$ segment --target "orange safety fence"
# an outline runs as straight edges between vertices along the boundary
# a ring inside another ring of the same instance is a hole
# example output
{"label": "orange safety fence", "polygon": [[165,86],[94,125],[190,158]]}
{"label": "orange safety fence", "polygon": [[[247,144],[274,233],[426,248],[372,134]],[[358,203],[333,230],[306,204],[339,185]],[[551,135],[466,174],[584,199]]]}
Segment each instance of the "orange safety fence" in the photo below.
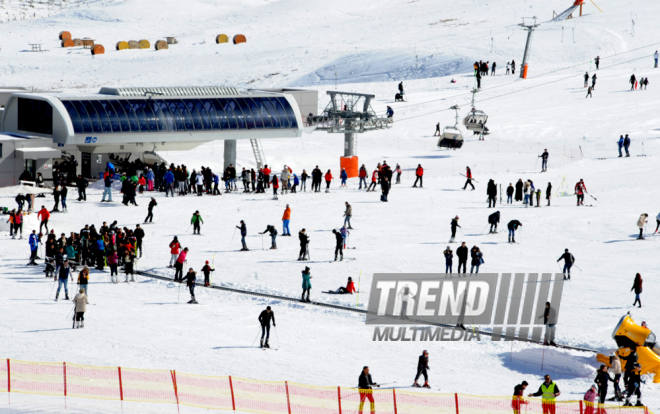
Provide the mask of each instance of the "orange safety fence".
{"label": "orange safety fence", "polygon": [[508,397],[477,396],[452,393],[413,392],[396,389],[359,390],[354,388],[315,386],[279,381],[261,381],[225,376],[202,376],[163,370],[99,367],[65,363],[33,362],[5,359],[0,364],[0,392],[50,395],[71,397],[151,403],[168,403],[216,410],[276,414],[347,414],[376,412],[382,414],[533,414],[653,414],[645,407],[624,407],[616,405],[602,405],[581,401],[558,401],[554,403],[546,403],[536,398],[523,398],[518,401]]}

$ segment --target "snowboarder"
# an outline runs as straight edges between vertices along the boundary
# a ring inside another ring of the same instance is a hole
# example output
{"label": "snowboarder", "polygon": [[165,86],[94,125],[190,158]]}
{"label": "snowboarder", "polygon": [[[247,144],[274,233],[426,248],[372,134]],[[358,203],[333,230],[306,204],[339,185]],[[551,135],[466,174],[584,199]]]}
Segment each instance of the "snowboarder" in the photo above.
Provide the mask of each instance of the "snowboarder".
{"label": "snowboarder", "polygon": [[512,204],[514,191],[514,187],[513,186],[511,182],[507,188],[507,204]]}
{"label": "snowboarder", "polygon": [[551,198],[552,186],[550,182],[548,182],[548,185],[546,189],[546,194],[547,206],[550,206],[551,200],[550,202]]}
{"label": "snowboarder", "polygon": [[247,230],[246,225],[242,219],[240,222],[240,226],[236,226],[237,229],[240,229],[242,247],[241,251],[246,251],[250,250],[247,247],[246,243],[245,238],[247,235]]}
{"label": "snowboarder", "polygon": [[346,208],[344,214],[345,219],[344,220],[344,225],[345,227],[347,223],[348,225],[347,229],[353,229],[351,225],[350,221],[352,217],[352,206],[347,202],[345,202],[345,206]]}
{"label": "snowboarder", "polygon": [[424,172],[422,167],[421,164],[418,164],[418,166],[416,170],[416,178],[415,182],[413,186],[415,189],[417,186],[417,185],[418,180],[420,184],[420,188],[423,187],[423,172]]}
{"label": "snowboarder", "polygon": [[509,243],[515,243],[515,232],[518,228],[518,227],[522,226],[522,223],[517,220],[512,220],[508,223],[507,227],[509,231]]}
{"label": "snowboarder", "polygon": [[189,268],[189,270],[185,276],[184,276],[182,281],[184,280],[186,281],[186,285],[189,289],[191,295],[191,299],[188,303],[196,304],[197,302],[195,297],[194,292],[196,277],[196,272],[194,272],[193,268]]}
{"label": "snowboarder", "polygon": [[[301,298],[301,302],[311,302],[310,297],[309,299],[311,289],[312,287],[311,282],[311,278],[313,278],[310,273],[310,268],[305,266],[305,269],[301,272],[303,281],[302,282],[302,289],[303,289]],[[308,296],[305,298],[305,294]]]}
{"label": "snowboarder", "polygon": [[209,261],[205,261],[205,266],[200,270],[203,272],[204,276],[204,286],[206,287],[210,286],[210,274],[216,270],[209,265]]}
{"label": "snowboarder", "polygon": [[338,255],[338,253],[340,257],[340,261],[343,261],[343,251],[344,239],[340,232],[333,228],[332,232],[335,236],[336,240],[335,255],[334,261],[337,261]]}
{"label": "snowboarder", "polygon": [[629,149],[631,142],[631,140],[628,134],[626,134],[626,135],[624,138],[623,146],[625,150],[626,154],[626,157],[630,157]]}
{"label": "snowboarder", "polygon": [[58,286],[56,294],[55,301],[57,301],[59,296],[60,291],[63,285],[65,292],[65,299],[69,301],[68,290],[68,280],[70,276],[71,271],[68,260],[64,260],[62,265],[59,266],[58,277]]}
{"label": "snowboarder", "polygon": [[546,172],[547,170],[547,165],[549,154],[547,149],[544,149],[544,151],[539,157],[543,158],[542,159],[542,172]]}
{"label": "snowboarder", "polygon": [[169,245],[169,247],[171,251],[171,256],[170,263],[168,267],[171,268],[173,267],[177,260],[179,255],[181,246],[178,240],[177,236],[174,236],[173,240]]}
{"label": "snowboarder", "polygon": [[461,273],[466,273],[466,266],[468,255],[468,249],[465,243],[466,242],[462,242],[461,246],[457,249],[456,254],[459,260],[458,268],[456,273],[460,273],[461,269],[461,267],[463,268],[463,272]]}
{"label": "snowboarder", "polygon": [[151,201],[149,202],[148,209],[148,214],[144,221],[144,223],[148,223],[147,222],[151,223],[153,220],[153,208],[158,205],[154,197],[151,197]]}
{"label": "snowboarder", "polygon": [[587,191],[586,186],[583,180],[584,179],[580,179],[578,183],[576,183],[575,188],[575,193],[577,197],[577,206],[579,206],[583,205],[584,199],[584,195]]}
{"label": "snowboarder", "polygon": [[178,256],[178,257],[175,263],[175,274],[174,281],[182,282],[183,280],[183,272],[182,272],[185,261],[186,263],[186,258],[189,250],[186,246],[183,250]]}
{"label": "snowboarder", "polygon": [[550,375],[545,375],[544,379],[544,383],[542,383],[537,392],[528,394],[529,397],[535,397],[542,396],[542,409],[544,414],[555,414],[555,400],[561,393],[558,387],[551,379]]}
{"label": "snowboarder", "polygon": [[471,186],[473,191],[476,189],[472,183],[472,173],[470,168],[468,167],[466,167],[466,177],[467,179],[463,189],[464,190],[466,189],[469,184]]}
{"label": "snowboarder", "polygon": [[488,222],[490,225],[490,229],[489,234],[493,234],[497,233],[497,226],[500,221],[500,211],[496,211],[496,212],[488,216]]}
{"label": "snowboarder", "polygon": [[645,227],[648,222],[648,214],[644,213],[643,212],[638,220],[637,225],[639,228],[639,235],[638,240],[642,240],[645,239],[643,235],[643,232]]}
{"label": "snowboarder", "polygon": [[459,216],[454,216],[456,217],[452,219],[450,224],[451,230],[451,237],[449,242],[454,244],[455,240],[457,226],[458,228],[462,227],[458,224]]}
{"label": "snowboarder", "polygon": [[306,231],[304,228],[299,232],[300,250],[298,260],[301,261],[309,260],[308,253],[308,249],[309,237],[306,233]]}
{"label": "snowboarder", "polygon": [[287,204],[282,218],[283,226],[283,232],[282,236],[291,236],[289,226],[291,214],[291,209],[289,205],[290,204]]}
{"label": "snowboarder", "polygon": [[521,414],[521,406],[524,404],[528,404],[528,402],[523,399],[524,395],[524,392],[528,385],[527,381],[522,381],[522,383],[515,386],[513,394],[512,401],[513,414]]}
{"label": "snowboarder", "polygon": [[381,387],[372,380],[368,366],[364,366],[362,372],[359,377],[359,385],[358,385],[360,396],[360,401],[358,409],[358,414],[363,414],[363,410],[365,399],[369,400],[370,404],[370,413],[375,414],[375,403],[373,395],[373,390],[372,386]]}
{"label": "snowboarder", "polygon": [[619,153],[619,157],[623,157],[622,152],[624,142],[624,138],[622,134],[617,142]]}
{"label": "snowboarder", "polygon": [[487,191],[488,201],[489,205],[488,208],[495,207],[496,205],[497,190],[497,186],[493,179],[490,179],[487,185]]}
{"label": "snowboarder", "polygon": [[589,77],[590,79],[588,72],[585,72],[584,77],[583,75],[584,79],[584,87],[586,88],[588,85]]}
{"label": "snowboarder", "polygon": [[259,234],[264,234],[267,232],[270,234],[272,243],[271,250],[277,249],[276,240],[278,232],[277,231],[274,226],[270,225],[267,225],[267,227],[265,231]]}
{"label": "snowboarder", "polygon": [[447,246],[447,249],[443,252],[446,262],[446,269],[445,273],[452,273],[453,257],[453,253],[449,246]]}
{"label": "snowboarder", "polygon": [[73,301],[75,304],[75,317],[74,328],[84,328],[84,314],[86,310],[86,306],[89,302],[84,288],[80,288],[79,293],[74,297]]}
{"label": "snowboarder", "polygon": [[203,222],[202,218],[198,210],[193,215],[191,219],[191,223],[193,226],[193,234],[197,234],[200,235],[201,225]]}
{"label": "snowboarder", "polygon": [[564,254],[556,261],[558,262],[563,259],[564,261],[564,267],[562,271],[562,272],[564,276],[564,280],[570,280],[570,272],[571,268],[575,261],[575,257],[568,251],[570,250],[566,248]]}
{"label": "snowboarder", "polygon": [[425,349],[420,357],[419,356],[416,376],[414,382],[413,387],[421,387],[418,383],[418,378],[423,374],[425,382],[422,387],[426,388],[430,388],[428,381],[428,372],[426,371],[430,370],[429,364],[429,359],[428,353]]}
{"label": "snowboarder", "polygon": [[258,319],[261,325],[262,335],[261,334],[260,347],[263,348],[270,348],[269,344],[270,326],[271,320],[275,328],[276,326],[274,312],[271,310],[271,306],[267,306],[266,310],[262,311],[259,316]]}
{"label": "snowboarder", "polygon": [[635,295],[635,300],[633,304],[633,306],[638,305],[638,309],[642,307],[641,302],[640,295],[642,292],[642,288],[643,280],[640,274],[641,273],[637,273],[635,277],[633,287],[632,285],[631,291],[635,290],[634,291],[636,296]]}

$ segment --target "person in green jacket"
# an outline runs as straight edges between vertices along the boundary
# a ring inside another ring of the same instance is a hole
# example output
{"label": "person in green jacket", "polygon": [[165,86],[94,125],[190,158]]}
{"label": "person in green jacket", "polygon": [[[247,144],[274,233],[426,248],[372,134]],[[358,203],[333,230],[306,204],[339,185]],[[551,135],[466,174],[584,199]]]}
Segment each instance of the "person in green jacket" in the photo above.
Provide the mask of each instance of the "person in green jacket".
{"label": "person in green jacket", "polygon": [[203,220],[198,210],[193,215],[191,219],[191,223],[193,226],[193,234],[200,234],[201,226],[203,222]]}
{"label": "person in green jacket", "polygon": [[[302,273],[303,282],[302,285],[303,291],[301,299],[301,302],[311,302],[310,297],[309,299],[311,287],[311,279],[312,277],[310,273],[310,269],[309,267],[305,267],[305,269]],[[307,294],[307,298],[305,300],[305,293]]]}

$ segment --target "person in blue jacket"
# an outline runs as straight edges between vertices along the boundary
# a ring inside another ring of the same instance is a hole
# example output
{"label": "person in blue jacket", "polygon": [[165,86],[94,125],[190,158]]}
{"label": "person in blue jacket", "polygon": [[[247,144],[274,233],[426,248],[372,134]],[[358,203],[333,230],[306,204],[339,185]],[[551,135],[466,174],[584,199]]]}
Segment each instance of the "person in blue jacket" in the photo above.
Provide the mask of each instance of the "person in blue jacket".
{"label": "person in blue jacket", "polygon": [[105,198],[107,194],[108,197],[108,202],[112,202],[112,189],[111,187],[113,182],[112,177],[112,173],[108,172],[105,174],[104,181],[104,191],[103,196],[101,202],[106,202]]}
{"label": "person in blue jacket", "polygon": [[622,151],[624,142],[624,138],[622,134],[620,137],[620,138],[617,143],[618,144],[619,156],[620,157],[622,157]]}
{"label": "person in blue jacket", "polygon": [[340,175],[341,181],[341,186],[339,187],[346,187],[347,173],[345,169],[343,167]]}
{"label": "person in blue jacket", "polygon": [[64,286],[65,294],[65,299],[69,301],[68,290],[68,281],[71,271],[69,265],[68,260],[64,260],[63,265],[59,269],[58,276],[58,287],[55,300],[57,301],[60,291],[62,286]]}
{"label": "person in blue jacket", "polygon": [[217,174],[213,173],[213,180],[214,184],[213,195],[222,195],[218,187],[219,183],[219,177]]}
{"label": "person in blue jacket", "polygon": [[155,175],[154,173],[150,168],[146,176],[147,182],[147,190],[149,191],[153,191],[154,189]]}
{"label": "person in blue jacket", "polygon": [[168,192],[171,192],[172,197],[174,197],[174,183],[175,179],[174,175],[171,170],[169,170],[165,173],[164,177],[166,189],[166,197],[168,197]]}
{"label": "person in blue jacket", "polygon": [[36,261],[39,244],[39,238],[37,234],[36,235],[36,230],[33,230],[32,233],[29,238],[29,243],[31,251],[30,262],[29,260],[29,265],[37,265]]}
{"label": "person in blue jacket", "polygon": [[111,174],[114,174],[115,172],[115,167],[111,162],[107,162],[106,165],[106,167]]}

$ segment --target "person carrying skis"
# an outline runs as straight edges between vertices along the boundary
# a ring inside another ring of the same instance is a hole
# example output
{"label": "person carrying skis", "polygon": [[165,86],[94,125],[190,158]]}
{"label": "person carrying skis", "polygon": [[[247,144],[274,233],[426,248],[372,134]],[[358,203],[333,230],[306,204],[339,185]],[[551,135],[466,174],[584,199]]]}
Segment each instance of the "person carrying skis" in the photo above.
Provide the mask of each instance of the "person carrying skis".
{"label": "person carrying skis", "polygon": [[544,379],[544,383],[542,383],[537,392],[528,394],[529,397],[535,397],[542,396],[542,409],[544,414],[555,414],[555,400],[561,393],[558,386],[552,381],[550,375],[545,375]]}
{"label": "person carrying skis", "polygon": [[59,268],[58,275],[58,286],[56,294],[55,301],[59,300],[58,299],[61,288],[63,285],[65,292],[65,299],[69,301],[68,290],[68,280],[70,276],[71,271],[68,260],[64,260],[63,263]]}
{"label": "person carrying skis", "polygon": [[509,243],[515,243],[515,232],[518,228],[518,227],[522,226],[522,223],[517,220],[512,220],[508,223],[507,227],[509,231]]}
{"label": "person carrying skis", "polygon": [[216,270],[209,265],[209,261],[205,261],[205,266],[200,270],[203,272],[204,276],[204,286],[206,287],[210,286],[210,274]]}
{"label": "person carrying skis", "polygon": [[180,254],[179,254],[174,267],[175,267],[175,274],[174,281],[182,282],[183,280],[183,275],[182,270],[189,250],[186,246]]}
{"label": "person carrying skis", "polygon": [[363,414],[363,409],[365,400],[369,400],[370,404],[370,413],[375,414],[375,403],[373,395],[373,386],[378,387],[381,386],[373,381],[368,366],[364,366],[362,371],[359,377],[358,387],[360,396],[360,401],[358,409],[358,414]]}
{"label": "person carrying skis", "polygon": [[202,222],[203,224],[203,220],[199,212],[200,211],[196,211],[191,218],[191,223],[193,226],[193,234],[196,234],[200,235],[201,227]]}
{"label": "person carrying skis", "polygon": [[625,139],[624,141],[624,138],[622,134],[617,142],[619,153],[619,157],[622,157],[622,151]]}
{"label": "person carrying skis", "polygon": [[472,190],[475,190],[475,188],[473,184],[472,183],[472,173],[470,168],[468,167],[466,167],[466,177],[467,179],[465,184],[463,188],[464,191],[467,187],[469,184],[472,188]]}
{"label": "person carrying skis", "polygon": [[418,379],[422,374],[424,376],[425,382],[422,387],[426,388],[430,388],[428,381],[428,370],[430,370],[429,363],[429,358],[428,353],[425,349],[420,357],[419,356],[416,376],[414,382],[413,387],[421,387],[418,383]]}
{"label": "person carrying skis", "polygon": [[265,231],[259,234],[265,234],[267,231],[270,234],[272,243],[271,250],[277,249],[276,240],[278,232],[277,231],[274,226],[271,225],[267,225],[267,227]]}
{"label": "person carrying skis", "polygon": [[648,222],[648,214],[644,213],[640,215],[640,217],[637,222],[637,226],[639,227],[639,235],[638,240],[642,240],[644,239],[643,234],[644,228]]}
{"label": "person carrying skis", "polygon": [[522,383],[515,386],[513,394],[512,401],[513,414],[521,414],[521,406],[524,404],[528,404],[528,401],[523,400],[524,392],[528,385],[527,381],[522,381]]}
{"label": "person carrying skis", "polygon": [[631,291],[635,290],[634,291],[636,296],[635,295],[635,300],[633,304],[633,306],[638,305],[639,309],[640,308],[642,307],[641,302],[640,295],[642,291],[643,280],[640,274],[641,273],[637,273],[635,277],[633,287],[632,285]]}
{"label": "person carrying skis", "polygon": [[168,267],[172,268],[176,262],[179,256],[181,246],[178,240],[177,236],[174,236],[173,240],[169,245],[169,247],[171,251],[171,256],[170,263]]}
{"label": "person carrying skis", "polygon": [[446,269],[445,273],[452,273],[453,257],[453,253],[449,246],[447,246],[447,249],[443,252],[446,262]]}
{"label": "person carrying skis", "polygon": [[308,249],[309,237],[306,233],[306,231],[304,228],[299,232],[300,250],[298,260],[298,261],[302,261],[309,260],[308,255]]}
{"label": "person carrying skis", "polygon": [[[310,268],[306,266],[302,273],[302,289],[303,289],[301,298],[301,302],[311,302],[310,297],[309,299],[311,289],[312,287],[311,282],[311,278],[313,278],[310,273]],[[307,294],[307,298],[305,298],[305,294]]]}
{"label": "person carrying skis", "polygon": [[196,304],[197,302],[195,297],[194,292],[196,277],[196,272],[194,272],[193,268],[189,268],[189,270],[187,274],[182,278],[182,282],[184,279],[186,283],[186,285],[189,289],[191,295],[191,299],[188,303]]}
{"label": "person carrying skis", "polygon": [[246,251],[250,250],[247,247],[246,243],[245,238],[247,235],[247,230],[246,225],[242,219],[240,222],[240,226],[236,226],[237,229],[240,229],[242,247],[241,251]]}
{"label": "person carrying skis", "polygon": [[75,305],[75,317],[74,328],[84,328],[84,314],[86,310],[86,306],[89,302],[84,288],[81,287],[78,294],[74,297],[73,301]]}
{"label": "person carrying skis", "polygon": [[488,201],[489,205],[488,208],[495,207],[496,203],[497,191],[497,186],[493,179],[490,179],[487,185],[487,191]]}
{"label": "person carrying skis", "polygon": [[575,186],[575,193],[577,197],[577,206],[579,206],[583,205],[584,199],[584,195],[587,191],[586,186],[582,178],[580,180]]}
{"label": "person carrying skis", "polygon": [[272,311],[271,306],[267,306],[266,310],[262,311],[258,317],[261,327],[262,333],[260,341],[260,348],[270,348],[269,344],[270,326],[271,320],[275,328],[276,326],[274,312]]}
{"label": "person carrying skis", "polygon": [[350,221],[352,217],[352,206],[347,202],[345,202],[346,210],[345,208],[344,216],[345,218],[344,223],[344,227],[347,223],[348,225],[348,229],[352,229]]}
{"label": "person carrying skis", "polygon": [[544,152],[538,157],[542,158],[542,172],[546,172],[547,170],[547,164],[549,156],[548,150],[544,148]]}
{"label": "person carrying skis", "polygon": [[291,236],[289,226],[291,214],[291,209],[289,205],[290,204],[287,204],[282,218],[283,226],[283,232],[282,236]]}
{"label": "person carrying skis", "polygon": [[335,236],[336,240],[335,255],[334,261],[337,261],[338,253],[340,257],[340,261],[343,261],[343,251],[344,239],[340,232],[333,228],[332,232]]}
{"label": "person carrying skis", "polygon": [[461,273],[466,273],[466,265],[469,251],[465,243],[466,242],[462,242],[461,246],[457,249],[456,254],[459,260],[458,268],[456,273],[460,273],[461,267],[463,268],[463,272]]}
{"label": "person carrying skis", "polygon": [[421,189],[423,186],[423,175],[424,171],[420,163],[418,166],[415,173],[416,175],[416,179],[413,186],[415,188],[417,187],[417,183],[419,180],[420,186]]}
{"label": "person carrying skis", "polygon": [[151,197],[151,201],[149,202],[148,209],[148,214],[144,221],[144,223],[148,223],[147,222],[151,223],[153,220],[153,208],[158,205],[154,197]]}
{"label": "person carrying skis", "polygon": [[563,259],[564,261],[564,267],[562,272],[564,275],[564,280],[570,280],[570,272],[571,268],[575,261],[575,257],[570,253],[568,248],[566,248],[564,254],[556,261],[558,262]]}
{"label": "person carrying skis", "polygon": [[31,252],[29,261],[28,265],[37,265],[36,261],[37,259],[38,250],[39,244],[39,238],[37,234],[36,235],[36,230],[33,230],[31,235],[29,237],[29,243]]}
{"label": "person carrying skis", "polygon": [[626,153],[626,157],[630,157],[629,149],[631,142],[631,140],[628,134],[626,134],[624,138],[623,145],[624,148]]}
{"label": "person carrying skis", "polygon": [[455,216],[451,221],[450,225],[451,229],[451,234],[450,243],[455,243],[456,229],[462,227],[458,224],[459,216]]}
{"label": "person carrying skis", "polygon": [[490,225],[490,229],[489,234],[493,234],[497,233],[497,226],[500,221],[500,213],[501,212],[497,211],[495,213],[491,214],[488,218],[488,222]]}

